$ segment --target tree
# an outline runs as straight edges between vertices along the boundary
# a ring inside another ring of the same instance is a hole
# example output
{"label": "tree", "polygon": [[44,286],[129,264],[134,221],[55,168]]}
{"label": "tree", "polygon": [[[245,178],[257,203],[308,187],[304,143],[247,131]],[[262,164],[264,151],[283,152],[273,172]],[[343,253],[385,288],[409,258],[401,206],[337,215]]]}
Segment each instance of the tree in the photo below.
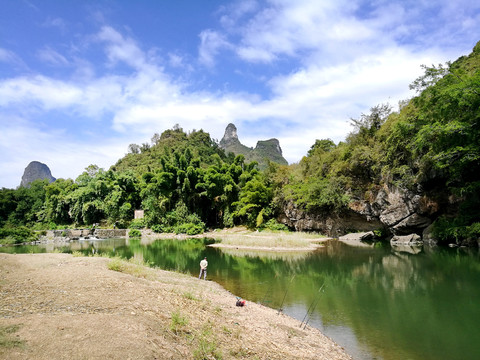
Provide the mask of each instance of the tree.
{"label": "tree", "polygon": [[160,141],[160,135],[157,133],[156,133],[152,136],[151,140],[152,146],[153,146],[157,145]]}
{"label": "tree", "polygon": [[375,106],[370,109],[370,114],[363,114],[362,112],[360,119],[355,119],[351,118],[351,125],[353,126],[357,133],[362,134],[367,131],[371,135],[377,131],[386,120],[390,114],[392,109],[389,104],[381,104]]}
{"label": "tree", "polygon": [[130,144],[128,148],[129,152],[129,153],[134,154],[138,154],[142,151],[139,150],[141,150],[139,145],[133,143],[131,144]]}
{"label": "tree", "polygon": [[148,151],[150,148],[151,147],[150,144],[146,143],[142,143],[142,145],[140,147],[140,152],[143,152],[141,153]]}
{"label": "tree", "polygon": [[68,195],[75,187],[74,182],[70,179],[66,180],[62,179],[58,179],[54,182],[49,184],[45,187],[46,193],[45,208],[46,216],[45,221],[57,224],[70,224],[72,220],[69,213],[70,208],[70,204],[68,200]]}
{"label": "tree", "polygon": [[317,151],[328,152],[335,148],[336,146],[334,142],[330,139],[325,139],[319,140],[317,139],[314,145],[313,144],[307,154],[307,156],[311,156]]}
{"label": "tree", "polygon": [[437,67],[433,64],[430,68],[422,63],[421,68],[425,71],[423,75],[417,78],[413,83],[409,85],[410,90],[414,90],[418,93],[420,93],[425,90],[425,89],[434,85],[441,79],[450,72],[451,63],[449,61],[444,65],[440,63]]}

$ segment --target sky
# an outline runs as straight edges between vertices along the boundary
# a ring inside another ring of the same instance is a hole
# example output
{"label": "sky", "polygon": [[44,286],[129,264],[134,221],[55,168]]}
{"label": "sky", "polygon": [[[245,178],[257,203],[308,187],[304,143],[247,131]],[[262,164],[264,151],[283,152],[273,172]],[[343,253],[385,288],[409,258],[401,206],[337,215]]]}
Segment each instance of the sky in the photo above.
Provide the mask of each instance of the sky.
{"label": "sky", "polygon": [[257,141],[277,138],[289,164],[299,162],[317,139],[331,139],[338,144],[352,131],[349,120],[368,113],[373,106],[389,102],[396,111],[399,102],[415,96],[408,86],[422,73],[421,65],[444,63],[470,53],[480,37],[480,0],[412,0],[398,1],[376,0],[248,0],[230,1],[208,0],[0,0],[0,188],[17,188],[25,168],[32,160],[48,164],[54,177],[76,179],[91,163],[107,170],[127,153],[129,144],[151,143],[152,137],[178,124],[185,132],[202,129],[219,142],[229,122],[235,124],[240,142],[253,148]]}

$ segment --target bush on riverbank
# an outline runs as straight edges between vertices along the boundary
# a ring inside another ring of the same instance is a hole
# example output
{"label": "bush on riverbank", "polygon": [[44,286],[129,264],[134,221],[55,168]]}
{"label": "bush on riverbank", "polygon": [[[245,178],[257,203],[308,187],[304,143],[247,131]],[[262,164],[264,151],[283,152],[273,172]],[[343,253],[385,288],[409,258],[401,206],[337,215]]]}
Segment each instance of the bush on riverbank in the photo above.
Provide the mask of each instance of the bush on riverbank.
{"label": "bush on riverbank", "polygon": [[203,222],[197,223],[187,222],[189,223],[183,223],[173,226],[161,224],[153,225],[151,229],[157,233],[171,233],[180,234],[195,235],[203,233],[205,230],[205,226]]}
{"label": "bush on riverbank", "polygon": [[453,219],[439,218],[434,224],[433,231],[435,238],[439,240],[441,244],[455,243],[459,244],[463,241],[475,241],[480,238],[480,222],[476,222],[469,226],[462,223],[457,220],[459,219]]}
{"label": "bush on riverbank", "polygon": [[22,243],[27,242],[37,241],[39,235],[32,230],[24,226],[19,226],[17,227],[6,227],[0,228],[0,244],[9,245]]}
{"label": "bush on riverbank", "polygon": [[138,238],[142,236],[140,235],[142,235],[140,230],[136,229],[131,229],[128,234],[129,238]]}

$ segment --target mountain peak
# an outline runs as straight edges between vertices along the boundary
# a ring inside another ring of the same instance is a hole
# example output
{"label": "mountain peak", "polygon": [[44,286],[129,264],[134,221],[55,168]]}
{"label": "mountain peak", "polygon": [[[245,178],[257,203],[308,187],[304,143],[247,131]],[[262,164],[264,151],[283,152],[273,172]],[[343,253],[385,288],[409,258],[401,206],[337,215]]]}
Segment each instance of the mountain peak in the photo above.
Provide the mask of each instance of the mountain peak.
{"label": "mountain peak", "polygon": [[226,128],[225,133],[221,141],[220,142],[220,146],[221,148],[225,149],[229,146],[234,144],[239,143],[236,126],[232,123],[229,123],[227,127]]}
{"label": "mountain peak", "polygon": [[267,167],[268,161],[270,161],[284,165],[289,164],[283,157],[279,141],[277,139],[273,138],[269,140],[259,140],[256,145],[255,149],[247,147],[240,142],[238,138],[236,125],[230,123],[226,128],[224,136],[218,145],[228,153],[230,152],[236,155],[243,154],[248,162],[257,161],[260,169],[264,169]]}
{"label": "mountain peak", "polygon": [[28,187],[30,183],[38,179],[48,179],[49,182],[52,182],[56,180],[52,175],[50,170],[47,165],[37,161],[31,161],[25,169],[22,178],[20,185],[22,187]]}

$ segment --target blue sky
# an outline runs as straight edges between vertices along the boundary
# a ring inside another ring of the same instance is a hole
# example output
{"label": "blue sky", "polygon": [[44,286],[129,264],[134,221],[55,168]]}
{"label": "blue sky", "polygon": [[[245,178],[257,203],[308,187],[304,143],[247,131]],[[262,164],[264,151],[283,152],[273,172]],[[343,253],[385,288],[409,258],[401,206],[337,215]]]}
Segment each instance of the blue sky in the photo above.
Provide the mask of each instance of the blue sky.
{"label": "blue sky", "polygon": [[149,143],[152,136],[178,124],[186,131],[202,129],[220,141],[229,122],[236,124],[240,141],[248,146],[255,146],[257,140],[279,139],[285,158],[291,163],[298,162],[316,140],[328,138],[341,142],[351,130],[349,119],[358,117],[375,105],[388,102],[396,109],[398,101],[413,97],[407,86],[422,73],[420,66],[442,63],[469,54],[480,37],[480,2],[471,0],[360,1],[348,0],[275,0],[268,1],[162,0],[115,1],[111,0],[0,0],[0,187],[15,188],[19,185],[24,168],[33,160],[46,163],[56,178],[77,178],[90,163],[107,169],[127,153],[129,144]]}

